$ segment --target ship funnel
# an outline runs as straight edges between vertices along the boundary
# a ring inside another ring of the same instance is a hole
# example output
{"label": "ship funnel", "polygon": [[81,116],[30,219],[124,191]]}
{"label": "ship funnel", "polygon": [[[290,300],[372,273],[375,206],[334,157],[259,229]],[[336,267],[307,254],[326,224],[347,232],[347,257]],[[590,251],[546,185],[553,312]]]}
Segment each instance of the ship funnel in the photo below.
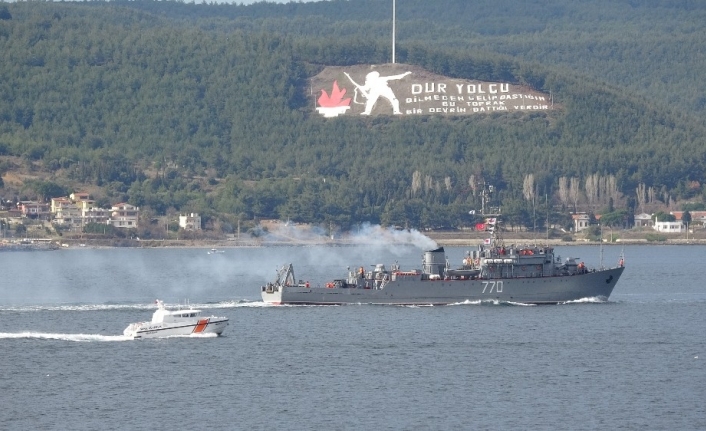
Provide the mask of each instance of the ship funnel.
{"label": "ship funnel", "polygon": [[444,249],[445,248],[441,247],[434,250],[426,251],[424,255],[423,264],[423,270],[425,274],[443,276],[446,265],[446,258]]}

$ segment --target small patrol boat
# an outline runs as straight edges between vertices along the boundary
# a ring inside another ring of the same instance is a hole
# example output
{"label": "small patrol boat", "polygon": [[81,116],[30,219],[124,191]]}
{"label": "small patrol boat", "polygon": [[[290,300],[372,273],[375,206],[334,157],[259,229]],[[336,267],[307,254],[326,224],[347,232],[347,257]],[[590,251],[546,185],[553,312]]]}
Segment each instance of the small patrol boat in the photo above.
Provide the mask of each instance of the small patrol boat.
{"label": "small patrol boat", "polygon": [[130,324],[124,331],[124,335],[135,339],[190,335],[193,334],[209,334],[213,333],[219,335],[223,332],[228,324],[228,318],[212,316],[208,317],[203,317],[200,310],[189,308],[182,308],[175,310],[169,310],[165,308],[163,301],[157,300],[157,309],[154,313],[150,322],[138,322]]}

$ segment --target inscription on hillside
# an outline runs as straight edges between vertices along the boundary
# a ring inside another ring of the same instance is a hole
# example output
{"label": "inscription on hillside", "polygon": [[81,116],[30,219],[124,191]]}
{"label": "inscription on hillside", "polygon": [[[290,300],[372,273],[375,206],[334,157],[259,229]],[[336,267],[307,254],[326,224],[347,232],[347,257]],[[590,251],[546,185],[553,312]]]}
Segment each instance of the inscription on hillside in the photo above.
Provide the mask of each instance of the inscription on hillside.
{"label": "inscription on hillside", "polygon": [[363,65],[344,67],[327,67],[310,81],[310,93],[315,99],[316,110],[325,117],[336,117],[340,115],[467,115],[495,112],[528,111],[543,111],[556,109],[548,95],[523,86],[506,83],[456,79],[430,73],[418,67],[401,64],[389,64],[374,66]]}

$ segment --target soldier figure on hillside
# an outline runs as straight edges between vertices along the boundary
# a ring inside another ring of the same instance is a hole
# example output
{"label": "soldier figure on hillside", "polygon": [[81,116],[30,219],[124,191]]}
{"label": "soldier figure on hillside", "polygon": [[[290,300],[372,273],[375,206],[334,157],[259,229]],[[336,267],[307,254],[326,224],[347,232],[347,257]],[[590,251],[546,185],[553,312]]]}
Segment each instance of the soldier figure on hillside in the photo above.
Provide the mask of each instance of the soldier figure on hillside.
{"label": "soldier figure on hillside", "polygon": [[359,91],[366,99],[364,112],[360,115],[370,115],[377,101],[381,96],[387,99],[393,107],[393,114],[401,114],[399,105],[399,101],[390,87],[388,83],[391,80],[401,79],[410,74],[410,71],[401,74],[383,77],[376,70],[367,74],[365,80],[365,84],[361,86],[352,79],[349,74],[344,72],[347,77],[356,87],[356,97]]}

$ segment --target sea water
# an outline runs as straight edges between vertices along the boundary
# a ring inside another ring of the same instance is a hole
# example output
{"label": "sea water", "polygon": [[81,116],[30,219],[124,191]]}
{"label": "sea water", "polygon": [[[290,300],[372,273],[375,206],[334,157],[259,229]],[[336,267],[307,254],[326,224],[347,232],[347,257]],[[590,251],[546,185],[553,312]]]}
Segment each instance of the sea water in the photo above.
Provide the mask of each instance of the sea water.
{"label": "sea water", "polygon": [[[360,266],[400,264],[403,269],[421,268],[422,249],[409,246],[231,248],[211,256],[206,249],[90,249],[1,253],[0,311],[0,430],[208,429],[213,430],[379,430],[540,429],[605,430],[609,429],[706,430],[706,278],[703,267],[706,246],[584,246],[556,247],[562,257],[576,257],[590,266],[614,266],[624,250],[626,269],[609,300],[588,299],[567,304],[540,306],[500,303],[474,303],[421,307],[356,305],[342,306],[267,306],[260,301],[260,286],[273,279],[278,266],[293,262],[297,278],[316,284],[343,277]],[[156,298],[174,306],[188,302],[210,314],[229,317],[231,323],[221,337],[182,337],[132,341],[121,334],[128,323],[150,319]],[[451,265],[461,264],[466,248],[446,247]]]}

